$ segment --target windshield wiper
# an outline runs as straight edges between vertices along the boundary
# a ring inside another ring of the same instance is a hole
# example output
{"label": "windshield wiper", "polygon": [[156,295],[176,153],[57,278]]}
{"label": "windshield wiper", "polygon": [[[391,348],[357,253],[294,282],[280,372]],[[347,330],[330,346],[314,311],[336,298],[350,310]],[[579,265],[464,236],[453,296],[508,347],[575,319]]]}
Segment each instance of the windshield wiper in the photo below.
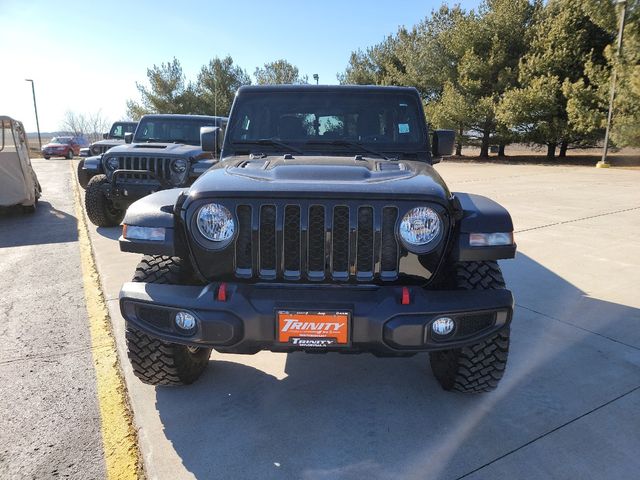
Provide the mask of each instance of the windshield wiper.
{"label": "windshield wiper", "polygon": [[358,142],[353,142],[345,140],[339,140],[323,141],[311,140],[306,142],[307,145],[324,145],[341,146],[354,147],[387,160],[393,160],[381,153],[369,148]]}
{"label": "windshield wiper", "polygon": [[298,148],[283,142],[270,138],[265,139],[247,140],[237,141],[231,142],[234,144],[247,144],[264,145],[268,145],[279,146],[295,152],[300,154],[304,154],[304,151]]}
{"label": "windshield wiper", "polygon": [[155,142],[160,143],[161,141],[161,139],[155,138],[148,138],[144,140],[146,141],[144,142],[149,143]]}

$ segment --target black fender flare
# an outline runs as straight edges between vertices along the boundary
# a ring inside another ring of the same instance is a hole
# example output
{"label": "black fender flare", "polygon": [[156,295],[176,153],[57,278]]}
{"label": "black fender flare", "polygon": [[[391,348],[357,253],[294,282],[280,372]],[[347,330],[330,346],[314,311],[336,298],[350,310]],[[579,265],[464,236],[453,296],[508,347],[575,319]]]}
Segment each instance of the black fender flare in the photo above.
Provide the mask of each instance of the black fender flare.
{"label": "black fender flare", "polygon": [[[120,250],[124,252],[140,253],[148,255],[156,255],[179,256],[183,251],[181,237],[177,231],[175,211],[184,198],[184,193],[189,189],[183,188],[176,188],[159,191],[137,200],[128,207],[123,222],[123,235],[119,237]],[[156,228],[164,230],[164,238],[160,240],[148,240],[125,238],[124,229],[130,227]]]}
{"label": "black fender flare", "polygon": [[516,248],[515,240],[511,245],[487,246],[470,246],[470,234],[475,233],[513,233],[514,228],[511,216],[505,208],[496,202],[486,197],[480,195],[458,192],[453,192],[454,200],[459,219],[456,227],[457,239],[453,247],[452,256],[454,261],[476,261],[515,258]]}

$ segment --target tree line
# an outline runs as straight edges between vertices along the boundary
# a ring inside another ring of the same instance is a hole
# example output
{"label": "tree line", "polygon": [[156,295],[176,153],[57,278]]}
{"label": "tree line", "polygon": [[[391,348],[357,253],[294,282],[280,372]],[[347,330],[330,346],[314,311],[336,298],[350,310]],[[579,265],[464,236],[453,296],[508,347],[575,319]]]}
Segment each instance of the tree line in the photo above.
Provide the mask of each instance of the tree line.
{"label": "tree line", "polygon": [[[485,0],[477,10],[465,10],[458,6],[441,6],[411,28],[402,27],[376,44],[351,53],[345,70],[337,75],[339,83],[346,84],[404,85],[417,87],[423,99],[428,122],[435,128],[451,128],[457,131],[457,154],[466,145],[480,146],[480,156],[488,156],[491,145],[498,146],[498,155],[504,155],[505,146],[516,141],[547,146],[547,156],[565,156],[568,148],[594,146],[603,139],[608,106],[612,71],[618,76],[612,141],[618,146],[640,145],[640,0],[627,0],[627,22],[622,52],[618,57],[615,43],[619,14],[611,0]],[[195,81],[187,81],[178,59],[147,69],[148,85],[137,84],[141,99],[127,101],[128,113],[134,119],[145,113],[194,113],[228,115],[237,87],[252,83],[251,76],[228,57],[213,59],[202,67]],[[256,84],[308,83],[308,78],[286,60],[277,60],[256,68],[253,77]]]}
{"label": "tree line", "polygon": [[[178,59],[174,58],[169,62],[160,64],[147,69],[147,77],[148,85],[136,83],[140,96],[140,100],[128,100],[127,105],[127,114],[130,118],[138,119],[144,114],[153,113],[202,114],[228,116],[237,90],[240,86],[252,84],[252,80],[249,74],[234,62],[230,55],[223,58],[215,57],[207,64],[202,66],[195,82],[187,80]],[[280,59],[256,68],[254,72],[255,83],[260,85],[273,84],[308,84],[308,76],[300,74],[299,69],[284,59]]]}

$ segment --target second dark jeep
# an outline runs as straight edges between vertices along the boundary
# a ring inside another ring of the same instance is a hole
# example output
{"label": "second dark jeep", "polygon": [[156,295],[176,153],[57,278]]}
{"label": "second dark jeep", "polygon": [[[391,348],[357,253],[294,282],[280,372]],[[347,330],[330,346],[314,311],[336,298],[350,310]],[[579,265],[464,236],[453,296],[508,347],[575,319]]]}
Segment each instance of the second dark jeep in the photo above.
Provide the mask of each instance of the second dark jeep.
{"label": "second dark jeep", "polygon": [[137,126],[137,122],[118,121],[113,123],[109,132],[103,134],[103,140],[94,142],[89,146],[80,149],[80,157],[82,157],[77,166],[77,171],[78,181],[81,187],[85,190],[89,181],[93,175],[98,173],[92,172],[84,168],[85,158],[93,156],[100,156],[112,147],[126,143],[124,137],[126,133],[134,133]]}
{"label": "second dark jeep", "polygon": [[350,86],[274,86],[240,88],[235,98],[222,152],[223,160],[187,188],[158,192],[133,204],[126,213],[120,250],[145,254],[131,282],[122,286],[119,305],[127,324],[126,336],[129,356],[134,372],[144,382],[156,385],[176,385],[194,382],[208,365],[210,352],[252,354],[261,350],[353,353],[368,352],[385,356],[407,356],[428,351],[433,372],[443,389],[482,393],[496,387],[506,368],[514,300],[506,286],[497,260],[515,256],[512,221],[507,211],[492,200],[478,195],[450,191],[432,165],[454,151],[453,131],[428,132],[420,97],[414,88]]}
{"label": "second dark jeep", "polygon": [[[83,169],[91,178],[86,187],[85,203],[88,216],[92,223],[98,226],[116,226],[121,222],[128,206],[135,201],[149,194],[163,189],[189,186],[195,179],[218,161],[217,157],[227,121],[226,117],[191,115],[176,115],[159,114],[143,116],[134,134],[125,133],[125,144],[111,148],[102,155],[85,159]],[[201,145],[201,129],[209,130],[210,145]]]}

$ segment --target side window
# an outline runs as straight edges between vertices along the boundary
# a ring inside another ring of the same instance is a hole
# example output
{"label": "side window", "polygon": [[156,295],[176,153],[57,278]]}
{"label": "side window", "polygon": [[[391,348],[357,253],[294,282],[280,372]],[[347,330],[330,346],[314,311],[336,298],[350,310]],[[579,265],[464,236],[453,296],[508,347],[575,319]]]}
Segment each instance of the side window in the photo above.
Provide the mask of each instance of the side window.
{"label": "side window", "polygon": [[123,137],[123,129],[122,125],[117,125],[114,129],[112,135],[112,136],[117,137]]}

